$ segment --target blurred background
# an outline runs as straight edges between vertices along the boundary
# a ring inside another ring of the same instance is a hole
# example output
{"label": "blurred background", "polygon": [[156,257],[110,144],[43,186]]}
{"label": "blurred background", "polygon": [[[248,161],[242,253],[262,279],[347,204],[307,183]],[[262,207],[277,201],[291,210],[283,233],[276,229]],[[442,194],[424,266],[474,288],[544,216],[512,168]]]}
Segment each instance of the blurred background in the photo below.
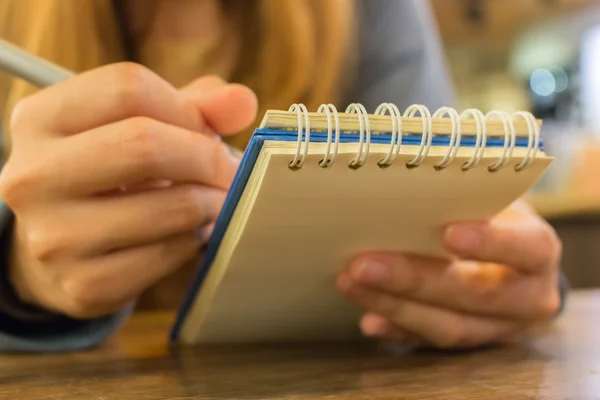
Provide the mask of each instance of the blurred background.
{"label": "blurred background", "polygon": [[564,243],[563,267],[572,285],[578,288],[600,287],[600,0],[432,0],[449,63],[458,92],[461,108],[475,107],[485,112],[496,108],[505,111],[528,110],[544,120],[543,135],[546,151],[557,158],[546,175],[529,194],[529,199],[536,209],[555,226]]}

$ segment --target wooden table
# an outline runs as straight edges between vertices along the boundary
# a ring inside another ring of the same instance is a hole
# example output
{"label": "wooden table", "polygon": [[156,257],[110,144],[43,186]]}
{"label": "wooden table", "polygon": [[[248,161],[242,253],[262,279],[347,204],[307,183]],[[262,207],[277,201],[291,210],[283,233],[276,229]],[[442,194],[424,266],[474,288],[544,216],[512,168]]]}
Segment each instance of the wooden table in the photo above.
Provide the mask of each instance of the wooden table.
{"label": "wooden table", "polygon": [[167,314],[142,314],[137,316],[119,333],[101,348],[87,352],[53,355],[0,355],[0,399],[109,400],[154,399],[396,399],[566,399],[579,400],[600,398],[600,291],[572,293],[566,312],[552,327],[537,331],[517,345],[462,353],[436,352],[405,354],[383,350],[374,346],[316,346],[200,348],[168,346],[165,336],[172,318]]}

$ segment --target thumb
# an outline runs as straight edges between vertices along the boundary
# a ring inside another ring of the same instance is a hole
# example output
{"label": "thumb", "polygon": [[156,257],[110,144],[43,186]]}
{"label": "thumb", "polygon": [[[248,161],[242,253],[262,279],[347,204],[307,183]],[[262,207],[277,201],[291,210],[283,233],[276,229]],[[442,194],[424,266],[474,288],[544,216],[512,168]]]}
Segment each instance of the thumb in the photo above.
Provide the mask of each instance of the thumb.
{"label": "thumb", "polygon": [[243,130],[255,121],[258,105],[257,97],[251,89],[243,85],[237,84],[230,84],[215,76],[208,76],[197,79],[179,90],[183,96],[195,105],[208,128],[219,135],[231,135]]}

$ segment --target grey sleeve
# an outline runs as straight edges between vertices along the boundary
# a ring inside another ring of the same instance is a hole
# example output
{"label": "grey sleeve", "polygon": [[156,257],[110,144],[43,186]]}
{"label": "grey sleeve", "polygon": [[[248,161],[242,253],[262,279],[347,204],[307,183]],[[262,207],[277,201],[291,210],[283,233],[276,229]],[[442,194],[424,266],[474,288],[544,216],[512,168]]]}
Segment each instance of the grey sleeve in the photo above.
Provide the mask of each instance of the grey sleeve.
{"label": "grey sleeve", "polygon": [[119,312],[105,317],[87,320],[77,320],[30,307],[20,302],[10,285],[8,278],[8,248],[10,244],[12,228],[14,217],[10,209],[0,200],[0,352],[59,352],[79,350],[93,347],[103,342],[123,324],[131,313],[131,306],[123,309]]}
{"label": "grey sleeve", "polygon": [[432,111],[443,106],[456,107],[456,98],[444,55],[436,24],[428,2],[420,0],[363,0],[358,2],[358,24],[359,28],[357,69],[353,80],[354,84],[346,92],[344,107],[351,102],[360,102],[372,113],[381,102],[389,102],[397,105],[402,113],[411,104],[423,104]]}
{"label": "grey sleeve", "polygon": [[[370,113],[374,112],[377,106],[385,101],[395,104],[402,112],[412,104],[423,104],[433,112],[438,108],[443,106],[458,107],[455,93],[434,17],[428,1],[419,0],[360,0],[358,4],[358,14],[360,30],[358,45],[359,57],[353,85],[348,90],[341,106],[346,107],[348,103],[357,102],[362,103]],[[564,309],[568,292],[570,287],[567,278],[561,270],[557,284],[560,292],[561,303],[558,315]]]}

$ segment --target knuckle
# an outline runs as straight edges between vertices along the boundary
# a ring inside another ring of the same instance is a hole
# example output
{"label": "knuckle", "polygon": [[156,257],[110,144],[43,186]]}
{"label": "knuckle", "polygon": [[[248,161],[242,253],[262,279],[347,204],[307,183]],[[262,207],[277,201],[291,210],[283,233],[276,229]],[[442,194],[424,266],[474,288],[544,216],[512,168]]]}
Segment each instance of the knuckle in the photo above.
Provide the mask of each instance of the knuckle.
{"label": "knuckle", "polygon": [[557,313],[559,309],[561,304],[561,300],[558,292],[555,287],[554,289],[549,291],[546,295],[540,297],[538,308],[538,314],[544,319],[553,317]]}
{"label": "knuckle", "polygon": [[545,266],[557,264],[562,256],[562,243],[557,233],[552,226],[547,223],[540,224],[540,226],[538,233],[538,242],[541,249],[545,250],[539,253],[541,258],[538,261],[541,266]]}
{"label": "knuckle", "polygon": [[14,208],[20,204],[25,200],[31,198],[30,194],[39,181],[39,175],[34,168],[30,168],[26,169],[21,167],[15,167],[10,161],[4,168],[0,176],[0,196],[6,204]]}
{"label": "knuckle", "polygon": [[546,233],[546,239],[549,245],[550,253],[551,257],[551,262],[558,262],[562,255],[563,248],[561,240],[554,228],[549,225],[545,225],[547,226]]}
{"label": "knuckle", "polygon": [[23,98],[16,102],[10,115],[9,124],[9,131],[12,133],[18,130],[23,122],[27,121],[31,111],[34,107],[36,96],[29,96],[24,98]]}
{"label": "knuckle", "polygon": [[57,229],[33,228],[26,231],[25,236],[27,249],[34,258],[42,262],[49,262],[57,258],[67,250],[69,241],[68,234],[65,234],[63,230]]}
{"label": "knuckle", "polygon": [[136,166],[146,169],[151,169],[158,168],[161,164],[164,157],[159,141],[159,137],[156,133],[156,121],[146,117],[136,117],[128,120],[125,129],[121,131],[119,142],[119,146],[124,157],[131,163]]}
{"label": "knuckle", "polygon": [[62,287],[63,293],[66,299],[66,303],[63,310],[70,316],[76,318],[90,318],[98,315],[98,311],[102,304],[102,292],[98,289],[98,285],[94,282],[88,279],[73,279],[64,281]]}
{"label": "knuckle", "polygon": [[122,62],[111,66],[112,79],[114,83],[114,91],[112,91],[116,105],[124,112],[133,115],[137,115],[143,112],[147,105],[149,96],[147,94],[149,81],[152,79],[152,73],[148,69],[141,65],[130,62]]}

